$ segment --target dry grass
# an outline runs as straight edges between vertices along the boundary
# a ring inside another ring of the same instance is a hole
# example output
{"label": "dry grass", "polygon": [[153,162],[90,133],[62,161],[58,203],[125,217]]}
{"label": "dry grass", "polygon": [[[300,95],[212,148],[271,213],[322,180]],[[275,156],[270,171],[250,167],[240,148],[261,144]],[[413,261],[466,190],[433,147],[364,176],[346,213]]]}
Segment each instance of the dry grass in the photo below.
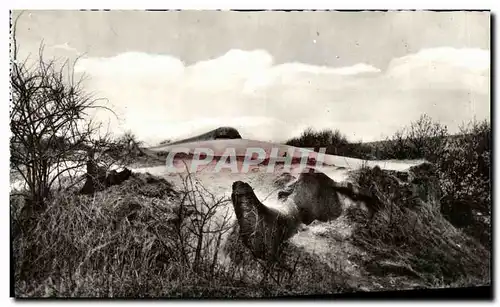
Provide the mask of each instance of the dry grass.
{"label": "dry grass", "polygon": [[[33,213],[22,210],[23,197],[11,196],[13,226],[13,250],[15,269],[15,297],[258,297],[266,297],[286,295],[335,293],[352,290],[343,283],[342,277],[310,257],[301,258],[292,277],[279,278],[279,282],[265,277],[263,268],[231,262],[223,264],[221,252],[214,263],[214,254],[223,248],[214,248],[220,241],[220,232],[205,231],[200,250],[196,249],[198,220],[209,212],[192,208],[185,191],[175,191],[168,181],[146,174],[133,174],[131,178],[122,184],[97,193],[93,196],[79,195],[73,192],[55,193],[45,211]],[[209,197],[204,200],[209,206],[214,204]],[[295,250],[293,260],[301,253]],[[273,274],[280,275],[277,269]],[[193,197],[194,189],[189,191]]]}
{"label": "dry grass", "polygon": [[111,297],[178,296],[196,294],[185,291],[186,287],[211,287],[222,286],[223,276],[216,276],[217,272],[208,277],[194,272],[191,265],[182,261],[179,252],[176,233],[180,215],[186,218],[191,214],[180,211],[178,193],[174,191],[167,181],[146,174],[134,176],[123,184],[98,193],[93,196],[86,196],[69,193],[56,195],[50,202],[48,209],[33,216],[29,216],[22,210],[15,209],[23,200],[19,198],[11,200],[16,226],[14,235],[13,248],[15,263],[16,296],[33,297],[46,296]]}

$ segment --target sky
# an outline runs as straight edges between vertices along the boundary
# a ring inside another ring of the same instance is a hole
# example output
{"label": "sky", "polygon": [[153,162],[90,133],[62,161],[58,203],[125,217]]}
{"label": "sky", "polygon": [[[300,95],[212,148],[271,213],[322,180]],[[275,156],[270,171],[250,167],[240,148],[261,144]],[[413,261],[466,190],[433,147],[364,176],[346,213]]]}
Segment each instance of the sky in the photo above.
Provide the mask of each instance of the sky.
{"label": "sky", "polygon": [[117,112],[119,119],[102,112],[95,116],[109,124],[110,129],[117,133],[130,130],[146,143],[153,144],[166,139],[176,140],[223,126],[234,126],[244,138],[280,142],[297,135],[307,127],[338,129],[353,141],[374,141],[388,136],[425,113],[444,124],[454,133],[464,121],[490,119],[490,12],[338,12],[328,11],[306,12],[279,12],[177,11],[160,12],[128,11],[95,12],[87,11],[24,11],[18,21],[16,32],[20,58],[36,55],[43,39],[45,56],[73,60],[79,57],[74,70],[78,76],[85,75],[84,88],[96,96],[106,98],[106,103]]}

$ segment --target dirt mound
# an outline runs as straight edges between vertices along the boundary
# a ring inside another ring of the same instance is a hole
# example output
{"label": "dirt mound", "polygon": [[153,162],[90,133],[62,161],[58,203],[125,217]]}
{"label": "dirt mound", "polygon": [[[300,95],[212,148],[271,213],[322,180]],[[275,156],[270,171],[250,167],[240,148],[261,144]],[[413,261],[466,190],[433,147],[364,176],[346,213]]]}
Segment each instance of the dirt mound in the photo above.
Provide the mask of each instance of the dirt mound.
{"label": "dirt mound", "polygon": [[104,168],[99,168],[95,169],[88,166],[92,163],[89,163],[87,167],[86,181],[83,187],[80,192],[82,194],[93,194],[97,191],[100,191],[115,185],[118,185],[130,178],[132,171],[127,168],[119,172],[111,170],[108,174]]}
{"label": "dirt mound", "polygon": [[[413,272],[410,277],[429,286],[448,284],[467,280],[481,281],[476,283],[489,283],[489,253],[483,247],[450,224],[440,213],[440,196],[436,173],[432,164],[425,163],[413,167],[405,174],[384,171],[379,168],[365,168],[353,173],[352,178],[362,187],[369,188],[380,201],[376,207],[372,208],[374,212],[371,217],[356,209],[350,209],[346,214],[352,224],[356,225],[352,237],[353,243],[367,252],[365,256],[360,258],[360,264],[373,274],[385,275],[389,269],[394,275],[395,262],[401,267],[400,272]],[[367,265],[374,261],[379,263],[379,266]]]}
{"label": "dirt mound", "polygon": [[113,188],[117,189],[119,192],[127,195],[129,194],[157,198],[172,197],[176,197],[178,194],[171,182],[170,182],[163,178],[155,176],[149,173],[132,173],[129,179],[122,184]]}

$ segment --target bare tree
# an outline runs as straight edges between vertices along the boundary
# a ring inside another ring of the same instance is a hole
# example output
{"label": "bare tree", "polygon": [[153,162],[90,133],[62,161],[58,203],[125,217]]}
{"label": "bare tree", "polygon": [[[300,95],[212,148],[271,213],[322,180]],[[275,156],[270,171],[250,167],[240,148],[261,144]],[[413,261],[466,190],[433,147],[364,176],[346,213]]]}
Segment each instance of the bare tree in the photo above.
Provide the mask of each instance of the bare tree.
{"label": "bare tree", "polygon": [[44,59],[44,46],[41,42],[37,58],[31,64],[27,59],[19,62],[16,35],[17,18],[13,27],[13,52],[11,56],[11,66],[10,83],[11,87],[10,124],[11,135],[10,142],[10,166],[25,180],[31,204],[36,207],[40,207],[48,196],[55,181],[63,175],[70,175],[87,164],[90,152],[97,152],[108,144],[109,134],[101,135],[101,124],[92,120],[90,116],[92,111],[98,108],[108,108],[98,105],[99,100],[85,92],[82,85],[83,77],[75,81],[73,68],[66,61],[59,65],[55,59],[48,60]]}
{"label": "bare tree", "polygon": [[182,181],[181,200],[178,212],[176,237],[177,250],[180,254],[184,266],[203,277],[213,277],[217,274],[218,262],[223,236],[233,228],[233,223],[231,223],[233,215],[233,209],[227,204],[230,204],[230,198],[222,196],[217,196],[212,192],[208,190],[196,179],[187,171],[186,175],[181,177]]}

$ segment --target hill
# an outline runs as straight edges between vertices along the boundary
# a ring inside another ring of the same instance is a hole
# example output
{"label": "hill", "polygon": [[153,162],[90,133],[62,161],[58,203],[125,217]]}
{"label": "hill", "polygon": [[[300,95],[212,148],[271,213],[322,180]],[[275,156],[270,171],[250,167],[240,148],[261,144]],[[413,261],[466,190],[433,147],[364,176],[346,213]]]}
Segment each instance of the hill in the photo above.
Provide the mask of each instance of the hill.
{"label": "hill", "polygon": [[161,144],[155,147],[167,145],[172,145],[190,142],[203,141],[209,140],[228,139],[241,139],[241,135],[239,133],[235,128],[229,127],[221,127],[202,134],[185,139],[173,142],[169,142],[166,144]]}
{"label": "hill", "polygon": [[[189,149],[191,155],[196,148],[205,148],[210,150],[214,153],[214,157],[221,157],[228,148],[234,149],[237,157],[245,157],[247,150],[254,148],[263,149],[268,155],[275,147],[277,150],[277,156],[282,157],[292,151],[294,158],[300,158],[303,153],[311,158],[318,159],[318,153],[313,151],[287,145],[247,139],[227,139],[225,140],[213,140],[189,142],[159,146],[148,148],[152,152],[162,153],[163,156],[169,152],[173,151],[177,148]],[[410,160],[406,161],[390,160],[379,160],[367,161],[360,159],[336,155],[327,155],[324,155],[324,164],[328,165],[350,169],[358,169],[365,165],[371,167],[378,166],[384,169],[395,170],[404,170],[413,165],[421,162],[423,160]]]}

